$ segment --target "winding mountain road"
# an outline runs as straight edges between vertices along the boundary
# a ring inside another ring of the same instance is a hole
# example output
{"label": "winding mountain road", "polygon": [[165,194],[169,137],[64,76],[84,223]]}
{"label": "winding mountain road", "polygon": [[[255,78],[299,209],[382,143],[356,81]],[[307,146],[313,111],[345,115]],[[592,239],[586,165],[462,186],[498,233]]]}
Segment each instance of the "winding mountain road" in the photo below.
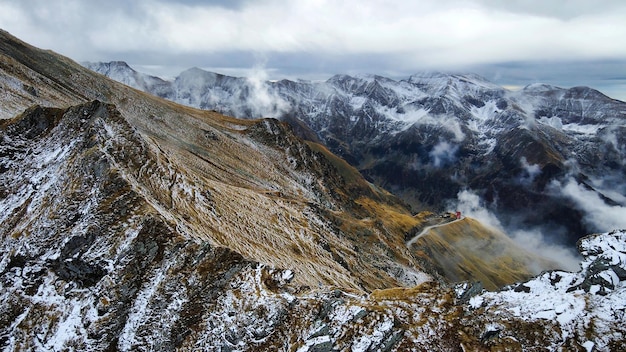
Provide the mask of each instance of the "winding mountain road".
{"label": "winding mountain road", "polygon": [[452,221],[440,224],[431,225],[426,227],[418,234],[408,241],[406,243],[407,247],[409,247],[415,243],[418,239],[424,235],[430,230],[437,227],[445,226],[464,219],[466,217],[462,217]]}

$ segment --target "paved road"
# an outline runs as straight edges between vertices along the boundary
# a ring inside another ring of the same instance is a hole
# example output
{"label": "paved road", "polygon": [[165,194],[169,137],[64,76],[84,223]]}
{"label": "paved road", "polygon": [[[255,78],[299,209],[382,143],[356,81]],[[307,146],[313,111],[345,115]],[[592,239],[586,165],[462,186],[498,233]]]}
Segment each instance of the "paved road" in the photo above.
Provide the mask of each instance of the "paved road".
{"label": "paved road", "polygon": [[462,217],[449,222],[433,225],[425,227],[421,232],[408,241],[406,243],[407,247],[409,247],[415,243],[418,239],[424,235],[430,230],[437,227],[445,226],[464,219],[464,217]]}

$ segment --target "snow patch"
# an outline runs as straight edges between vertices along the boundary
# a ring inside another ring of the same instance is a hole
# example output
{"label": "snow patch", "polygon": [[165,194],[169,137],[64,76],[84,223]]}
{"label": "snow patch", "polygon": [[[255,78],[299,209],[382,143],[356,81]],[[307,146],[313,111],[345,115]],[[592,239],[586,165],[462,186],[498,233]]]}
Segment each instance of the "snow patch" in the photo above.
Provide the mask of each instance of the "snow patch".
{"label": "snow patch", "polygon": [[594,350],[595,344],[593,341],[587,341],[582,344],[582,347],[586,349],[587,352],[592,352]]}
{"label": "snow patch", "polygon": [[564,124],[561,118],[556,116],[549,117],[543,116],[537,121],[543,124],[559,130],[581,134],[586,135],[596,135],[600,129],[606,127],[606,125],[600,124],[580,124],[574,123]]}
{"label": "snow patch", "polygon": [[475,297],[471,297],[469,301],[469,304],[471,308],[476,309],[481,307],[484,301],[484,298],[481,296],[473,296]]}

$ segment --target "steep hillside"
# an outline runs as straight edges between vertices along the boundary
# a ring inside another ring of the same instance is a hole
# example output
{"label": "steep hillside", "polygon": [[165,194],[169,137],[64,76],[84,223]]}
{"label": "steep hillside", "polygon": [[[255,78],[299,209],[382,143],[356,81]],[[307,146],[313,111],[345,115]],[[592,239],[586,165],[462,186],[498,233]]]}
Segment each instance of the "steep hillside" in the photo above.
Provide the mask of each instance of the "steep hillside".
{"label": "steep hillside", "polygon": [[[22,232],[40,232],[43,228],[31,224],[30,214],[52,211],[49,202],[38,197],[51,197],[48,188],[59,189],[85,183],[90,177],[88,169],[78,173],[69,168],[86,153],[97,155],[88,161],[104,163],[85,167],[113,169],[127,185],[122,189],[134,192],[186,238],[229,248],[247,258],[273,266],[293,269],[299,284],[315,287],[321,284],[363,290],[417,283],[427,277],[404,244],[404,225],[378,226],[376,220],[394,211],[412,220],[406,209],[392,196],[371,186],[356,173],[345,179],[327,158],[330,154],[317,152],[292,134],[288,128],[276,120],[237,120],[214,113],[185,108],[159,99],[105,79],[67,60],[48,66],[34,64],[30,67],[16,63],[17,67],[6,72],[26,72],[25,76],[62,85],[69,96],[60,103],[87,100],[89,89],[100,88],[104,94],[96,94],[117,105],[111,105],[95,101],[68,108],[31,108],[16,118],[3,122],[3,181],[5,234],[19,237]],[[40,55],[50,55],[13,40],[3,40],[3,53],[27,57],[33,62]],[[56,86],[40,84],[39,100],[51,103],[56,93]],[[72,182],[52,177],[30,182],[28,176],[39,173],[73,175]],[[376,213],[378,208],[365,209],[355,202],[357,197],[382,205],[386,212]],[[21,97],[30,94],[21,88],[7,104],[30,104]],[[56,214],[50,225],[58,236],[64,236],[58,221],[66,215]],[[366,246],[360,239],[360,233],[366,233],[377,246]],[[351,232],[347,233],[340,227],[349,222]],[[67,210],[66,203],[60,202],[58,212]],[[112,194],[103,198],[104,203],[113,202]],[[91,199],[97,209],[101,202]],[[68,94],[79,91],[86,94]]]}
{"label": "steep hillside", "polygon": [[495,290],[512,282],[518,282],[528,279],[528,273],[539,274],[543,268],[559,266],[557,264],[548,262],[545,258],[529,253],[500,231],[490,228],[471,218],[464,219],[428,229],[417,238],[410,241],[411,248],[421,256],[434,259],[437,271],[443,273],[446,278],[457,282],[478,280],[486,289]]}

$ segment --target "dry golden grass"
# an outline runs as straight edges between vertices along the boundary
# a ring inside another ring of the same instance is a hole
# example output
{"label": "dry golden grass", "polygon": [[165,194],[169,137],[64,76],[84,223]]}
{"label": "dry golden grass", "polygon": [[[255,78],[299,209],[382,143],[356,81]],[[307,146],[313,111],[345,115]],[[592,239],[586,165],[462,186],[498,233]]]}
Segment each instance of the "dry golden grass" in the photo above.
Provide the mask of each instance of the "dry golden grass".
{"label": "dry golden grass", "polygon": [[347,184],[355,184],[361,187],[370,187],[368,183],[364,180],[362,176],[358,171],[358,170],[349,164],[344,160],[340,158],[331,152],[324,146],[320,144],[308,141],[305,143],[307,143],[311,149],[317,152],[322,154],[325,158],[329,160],[343,178]]}
{"label": "dry golden grass", "polygon": [[446,277],[454,281],[481,281],[486,289],[495,290],[505,285],[527,279],[538,273],[538,269],[549,269],[553,264],[523,249],[504,234],[492,228],[486,227],[476,220],[469,218],[443,226],[431,229],[428,233],[417,240],[412,248],[421,256],[428,256],[436,262],[438,269],[445,273]]}
{"label": "dry golden grass", "polygon": [[356,203],[360,205],[369,212],[376,215],[377,218],[388,228],[396,228],[401,232],[406,232],[422,223],[420,217],[413,217],[407,209],[397,204],[391,204],[375,201],[370,198],[362,197],[356,200]]}
{"label": "dry golden grass", "polygon": [[[398,205],[384,205],[370,199],[359,202],[367,206],[357,214],[339,209],[332,214],[341,223],[336,228],[310,208],[308,204],[320,202],[306,181],[309,176],[304,172],[291,169],[284,153],[274,147],[266,146],[250,139],[243,130],[260,121],[239,121],[211,112],[198,111],[190,108],[169,111],[177,105],[168,103],[163,105],[130,104],[134,99],[127,98],[125,102],[127,111],[124,115],[132,115],[139,132],[147,134],[148,145],[153,155],[150,160],[159,160],[149,173],[145,171],[136,182],[136,187],[144,189],[142,194],[152,200],[154,206],[189,233],[218,245],[228,247],[251,259],[277,267],[292,268],[296,274],[295,283],[315,287],[320,283],[357,291],[379,287],[392,287],[402,284],[377,267],[370,260],[389,261],[399,257],[404,262],[410,262],[403,253],[393,248],[394,254],[389,258],[386,252],[377,253],[377,248],[370,249],[358,243],[364,233],[382,233],[374,227],[377,222],[392,230],[386,231],[382,239],[372,235],[372,241],[388,245],[389,238],[400,239],[391,245],[402,249],[402,231],[415,223],[410,214]],[[317,148],[352,186],[359,188],[370,187],[354,169],[328,151]],[[199,199],[200,190],[207,190],[211,195],[212,206],[208,208]],[[334,184],[322,187],[328,192],[350,192]],[[209,131],[217,137],[207,140],[203,131]],[[326,243],[330,250],[324,249],[322,243]],[[147,117],[139,119],[140,113]],[[324,180],[313,180],[317,184]]]}

